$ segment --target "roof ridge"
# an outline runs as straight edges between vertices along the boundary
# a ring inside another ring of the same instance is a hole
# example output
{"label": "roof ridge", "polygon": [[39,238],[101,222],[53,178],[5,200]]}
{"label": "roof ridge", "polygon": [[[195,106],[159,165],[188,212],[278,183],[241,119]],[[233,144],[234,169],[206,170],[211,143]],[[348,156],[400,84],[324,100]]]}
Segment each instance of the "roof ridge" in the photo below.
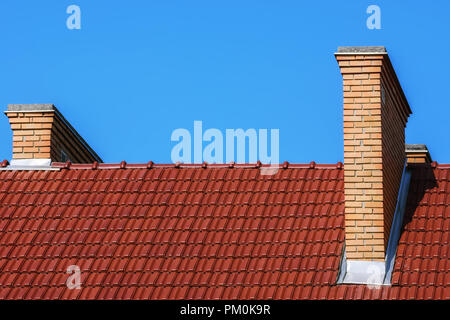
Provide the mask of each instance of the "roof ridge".
{"label": "roof ridge", "polygon": [[[261,164],[260,162],[254,163],[245,163],[237,164],[233,162],[226,164],[209,164],[205,162],[192,164],[172,163],[166,163],[156,164],[152,161],[145,163],[127,163],[123,161],[119,163],[98,163],[96,162],[84,164],[76,164],[69,162],[54,162],[50,165],[54,168],[69,169],[141,169],[145,168],[149,169],[154,168],[181,168],[179,169],[188,168],[237,168],[244,169],[267,168],[271,168],[271,164]],[[313,161],[309,163],[290,163],[286,161],[283,163],[279,164],[278,168],[283,169],[291,168],[300,169],[308,168],[311,169],[342,169],[343,167],[342,161],[334,164],[318,164]]]}
{"label": "roof ridge", "polygon": [[[264,168],[270,168],[272,164],[263,164],[259,161],[256,163],[236,163],[232,162],[227,164],[210,164],[206,162],[190,164],[176,163],[163,163],[157,164],[152,161],[145,163],[127,163],[126,161],[122,161],[119,163],[100,163],[96,162],[79,164],[68,161],[66,162],[52,162],[50,168],[69,169],[140,169],[145,168],[149,169],[154,168],[181,168],[234,168],[247,169]],[[307,168],[314,169],[342,169],[344,165],[340,161],[336,163],[317,163],[313,161],[309,163],[290,163],[286,161],[279,164],[278,168],[283,169],[291,168],[298,169],[303,169]],[[434,161],[430,164],[408,164],[412,167],[417,167],[427,165],[437,169],[450,169],[450,164],[440,163]],[[8,160],[3,160],[0,164],[0,168],[7,168],[9,164]],[[21,168],[22,171],[27,169]]]}

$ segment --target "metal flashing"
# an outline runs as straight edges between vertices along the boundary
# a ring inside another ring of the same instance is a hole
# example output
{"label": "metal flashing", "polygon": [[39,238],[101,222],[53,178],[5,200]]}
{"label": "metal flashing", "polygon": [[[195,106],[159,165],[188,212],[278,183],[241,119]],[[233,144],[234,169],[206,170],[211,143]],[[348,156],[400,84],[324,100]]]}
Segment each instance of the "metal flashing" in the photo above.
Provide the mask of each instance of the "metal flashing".
{"label": "metal flashing", "polygon": [[396,253],[403,223],[404,214],[405,212],[408,194],[411,178],[411,171],[407,167],[407,162],[405,162],[403,171],[402,178],[399,190],[399,194],[397,200],[395,212],[393,220],[389,237],[387,250],[386,255],[386,273],[384,281],[384,284],[390,284],[392,276],[392,271],[394,266]]}
{"label": "metal flashing", "polygon": [[51,166],[51,159],[12,159],[10,163],[10,166],[44,166],[48,167]]}
{"label": "metal flashing", "polygon": [[0,168],[0,170],[54,170],[59,170],[59,168],[55,168],[51,166],[51,159],[13,159],[8,167]]}
{"label": "metal flashing", "polygon": [[379,285],[383,284],[385,276],[386,265],[384,261],[365,261],[348,260],[346,263],[346,274],[344,279],[344,283],[361,284],[368,284]]}
{"label": "metal flashing", "polygon": [[355,284],[378,285],[390,285],[391,281],[395,258],[402,227],[411,177],[411,173],[407,168],[407,164],[405,162],[398,194],[395,212],[390,232],[385,261],[373,261],[351,260],[346,260],[345,246],[341,261],[339,273],[337,281],[338,284]]}
{"label": "metal flashing", "polygon": [[340,261],[338,273],[337,284],[341,284],[344,283],[344,279],[346,275],[347,265],[347,263],[345,251],[345,243],[344,243],[342,255]]}

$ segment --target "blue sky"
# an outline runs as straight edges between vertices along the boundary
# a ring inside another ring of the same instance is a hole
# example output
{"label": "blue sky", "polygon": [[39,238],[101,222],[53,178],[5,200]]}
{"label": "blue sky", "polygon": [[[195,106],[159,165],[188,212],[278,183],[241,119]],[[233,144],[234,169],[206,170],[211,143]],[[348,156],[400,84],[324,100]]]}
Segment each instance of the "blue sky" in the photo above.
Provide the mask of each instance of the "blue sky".
{"label": "blue sky", "polygon": [[[280,129],[280,161],[301,162],[335,163],[343,160],[342,124],[342,79],[333,54],[338,46],[385,45],[413,112],[407,124],[406,143],[426,143],[435,161],[450,164],[450,57],[450,1],[267,1],[210,1],[154,1],[52,0],[30,1],[17,0],[0,2],[0,107],[5,110],[8,103],[54,103],[105,162],[170,162],[171,151],[176,143],[170,141],[171,132],[179,127],[193,131],[193,120],[202,120],[204,129],[251,128]],[[0,159],[11,159],[12,134],[5,115],[0,122]],[[73,3],[81,8],[81,30],[69,30],[66,26],[66,8]],[[373,3],[381,8],[381,30],[369,30],[366,26],[366,8]]]}

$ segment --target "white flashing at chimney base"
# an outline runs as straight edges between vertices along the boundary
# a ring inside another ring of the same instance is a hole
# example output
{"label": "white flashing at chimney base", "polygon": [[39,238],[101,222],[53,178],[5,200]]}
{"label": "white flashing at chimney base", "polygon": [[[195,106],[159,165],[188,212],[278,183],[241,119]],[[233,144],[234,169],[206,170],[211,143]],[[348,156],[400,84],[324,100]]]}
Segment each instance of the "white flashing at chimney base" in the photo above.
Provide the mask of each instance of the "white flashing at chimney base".
{"label": "white flashing at chimney base", "polygon": [[396,208],[388,242],[385,261],[373,261],[351,260],[346,260],[345,248],[341,262],[337,284],[355,284],[378,285],[390,285],[391,281],[395,258],[401,231],[411,177],[411,172],[407,168],[407,163],[405,162],[397,200]]}
{"label": "white flashing at chimney base", "polygon": [[59,170],[59,168],[53,168],[51,165],[51,159],[13,159],[8,167],[4,168],[0,168],[0,170]]}
{"label": "white flashing at chimney base", "polygon": [[47,167],[51,166],[51,159],[14,159],[10,161],[10,166],[21,166],[19,167],[26,166],[30,166],[37,167],[35,166]]}
{"label": "white flashing at chimney base", "polygon": [[346,275],[343,283],[362,284],[368,284],[379,285],[383,284],[385,278],[386,270],[386,263],[383,261],[362,261],[346,260]]}

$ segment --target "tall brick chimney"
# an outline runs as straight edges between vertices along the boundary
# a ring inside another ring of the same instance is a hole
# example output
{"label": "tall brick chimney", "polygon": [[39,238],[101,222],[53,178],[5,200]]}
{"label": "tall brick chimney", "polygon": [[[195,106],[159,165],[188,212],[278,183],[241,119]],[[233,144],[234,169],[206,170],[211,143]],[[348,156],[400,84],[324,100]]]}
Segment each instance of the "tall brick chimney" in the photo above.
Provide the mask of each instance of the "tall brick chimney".
{"label": "tall brick chimney", "polygon": [[405,164],[405,131],[406,123],[411,111],[386,51],[384,47],[340,47],[335,55],[343,77],[344,164],[345,208],[345,248],[347,260],[366,261],[384,261],[387,253],[388,241],[396,207],[402,175]]}
{"label": "tall brick chimney", "polygon": [[66,120],[54,105],[50,104],[10,104],[5,114],[8,116],[13,134],[13,154],[11,165],[20,166],[37,166],[48,165],[52,162],[64,162],[69,160],[75,163],[91,163],[95,161],[102,162],[101,158],[96,154],[70,124]]}

